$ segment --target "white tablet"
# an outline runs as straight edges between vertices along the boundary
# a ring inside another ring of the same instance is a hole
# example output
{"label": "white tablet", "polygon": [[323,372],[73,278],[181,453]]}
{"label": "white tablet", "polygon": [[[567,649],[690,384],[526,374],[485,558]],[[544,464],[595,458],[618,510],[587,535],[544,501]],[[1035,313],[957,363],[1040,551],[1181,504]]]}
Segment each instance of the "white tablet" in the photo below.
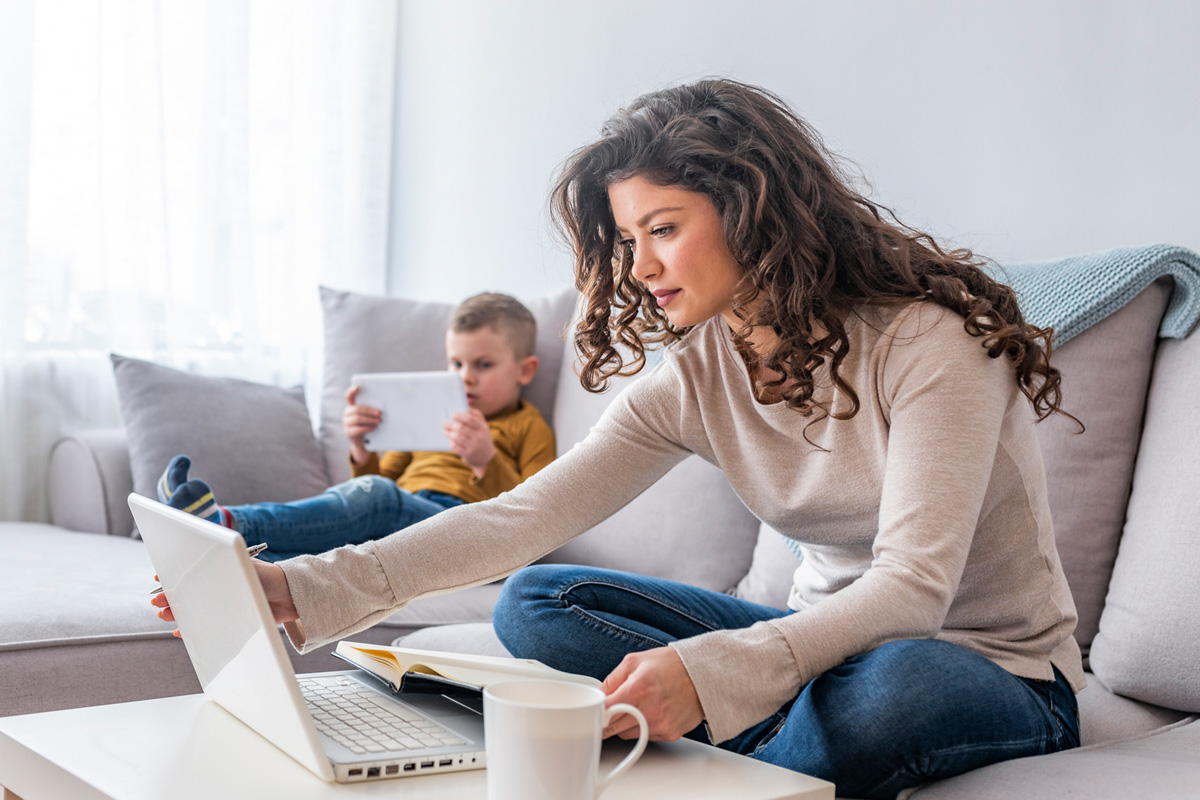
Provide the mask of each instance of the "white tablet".
{"label": "white tablet", "polygon": [[360,388],[356,403],[379,408],[383,413],[380,425],[365,437],[366,446],[373,452],[396,451],[447,451],[451,449],[442,427],[457,413],[468,413],[469,409],[462,379],[456,374],[446,371],[432,372],[374,373],[352,375],[351,382]]}

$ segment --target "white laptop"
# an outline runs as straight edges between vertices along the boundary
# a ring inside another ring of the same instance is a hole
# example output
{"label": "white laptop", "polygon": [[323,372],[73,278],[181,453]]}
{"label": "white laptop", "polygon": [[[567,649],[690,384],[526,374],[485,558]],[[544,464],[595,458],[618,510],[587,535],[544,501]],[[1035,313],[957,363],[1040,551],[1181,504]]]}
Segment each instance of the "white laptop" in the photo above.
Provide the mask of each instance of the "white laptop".
{"label": "white laptop", "polygon": [[452,687],[397,695],[367,673],[359,670],[295,675],[242,538],[236,532],[132,493],[130,507],[168,600],[205,695],[325,781],[348,782],[482,768],[485,764],[482,711],[472,695],[454,695]]}

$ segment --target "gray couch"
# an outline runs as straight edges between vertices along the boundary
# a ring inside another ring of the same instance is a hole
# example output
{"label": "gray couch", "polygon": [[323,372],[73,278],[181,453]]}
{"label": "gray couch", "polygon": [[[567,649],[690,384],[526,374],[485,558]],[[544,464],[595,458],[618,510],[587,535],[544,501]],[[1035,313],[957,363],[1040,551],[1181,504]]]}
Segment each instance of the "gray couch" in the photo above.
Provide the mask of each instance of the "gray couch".
{"label": "gray couch", "polygon": [[[1200,336],[1161,341],[1156,333],[1171,291],[1170,279],[1160,279],[1111,316],[1062,346],[1055,358],[1065,377],[1066,406],[1089,426],[1086,434],[1076,436],[1070,423],[1057,417],[1040,425],[1059,547],[1081,616],[1076,635],[1090,659],[1089,687],[1080,695],[1084,747],[1077,751],[1009,762],[920,788],[915,797],[966,797],[1179,797],[1200,794],[1200,601],[1200,489],[1195,478],[1200,460]],[[49,459],[52,525],[9,523],[0,526],[0,716],[199,691],[183,648],[147,605],[153,571],[140,541],[131,537],[132,523],[124,498],[135,484],[129,441],[122,431],[84,431],[60,440]],[[686,461],[615,517],[562,547],[550,559],[640,571],[783,606],[796,560],[777,535],[750,515],[715,468],[694,458]],[[324,291],[326,375],[320,441],[325,473],[333,483],[348,472],[339,423],[343,391],[352,372],[439,368],[447,306]],[[355,638],[382,643],[402,639],[410,646],[488,653],[503,652],[487,621],[499,587],[494,584],[414,603]],[[563,293],[532,303],[543,329],[538,351],[544,366],[529,396],[551,419],[561,453],[581,439],[623,382],[606,395],[588,395],[574,378],[571,346],[559,337],[573,309],[573,294]],[[292,657],[298,672],[340,668],[327,651]]]}

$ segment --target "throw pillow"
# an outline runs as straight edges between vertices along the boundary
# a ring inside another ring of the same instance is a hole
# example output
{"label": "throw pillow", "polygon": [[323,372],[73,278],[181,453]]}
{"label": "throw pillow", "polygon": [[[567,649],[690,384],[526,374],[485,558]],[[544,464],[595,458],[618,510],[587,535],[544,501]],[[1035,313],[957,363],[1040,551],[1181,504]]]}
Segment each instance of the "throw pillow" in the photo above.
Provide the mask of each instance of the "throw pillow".
{"label": "throw pillow", "polygon": [[1097,630],[1121,536],[1142,429],[1143,412],[1159,326],[1170,293],[1171,279],[1160,279],[1116,312],[1065,343],[1050,359],[1063,375],[1063,407],[1082,421],[1087,431],[1078,436],[1076,424],[1056,414],[1035,426],[1045,460],[1048,495],[1059,554],[1080,618],[1074,635],[1086,655]]}
{"label": "throw pillow", "polygon": [[156,498],[156,483],[171,457],[184,453],[192,459],[191,475],[207,481],[220,505],[236,505],[266,501],[285,502],[321,493],[329,484],[300,387],[287,389],[236,379],[200,376],[115,354],[111,356],[128,443],[135,493]]}

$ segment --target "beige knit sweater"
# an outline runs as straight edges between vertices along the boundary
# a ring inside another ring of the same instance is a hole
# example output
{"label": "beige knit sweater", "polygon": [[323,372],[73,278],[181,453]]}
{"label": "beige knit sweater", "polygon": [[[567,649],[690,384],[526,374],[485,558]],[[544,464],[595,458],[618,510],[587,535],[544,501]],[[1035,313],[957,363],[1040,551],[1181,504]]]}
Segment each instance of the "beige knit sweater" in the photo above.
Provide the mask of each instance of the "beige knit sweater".
{"label": "beige knit sweater", "polygon": [[[288,627],[294,643],[306,650],[365,628],[413,600],[491,581],[521,568],[615,512],[692,452],[719,466],[748,508],[776,530],[801,542],[804,554],[788,604],[799,613],[739,630],[717,631],[673,643],[697,689],[711,736],[720,742],[769,716],[813,678],[851,657],[892,640],[933,637],[967,647],[1019,676],[1049,680],[1057,665],[1077,692],[1085,686],[1080,653],[1072,635],[1077,616],[1055,547],[1043,464],[1029,403],[1017,388],[1011,361],[988,358],[980,339],[967,335],[960,316],[930,302],[898,308],[864,308],[846,323],[851,346],[840,372],[856,390],[862,407],[851,420],[822,419],[808,418],[780,404],[764,405],[753,399],[747,370],[721,317],[708,320],[667,351],[662,364],[617,397],[585,441],[515,489],[487,502],[455,508],[379,541],[282,562],[301,621]],[[816,396],[837,412],[848,408],[849,397],[832,389],[827,374],[818,373]]]}

